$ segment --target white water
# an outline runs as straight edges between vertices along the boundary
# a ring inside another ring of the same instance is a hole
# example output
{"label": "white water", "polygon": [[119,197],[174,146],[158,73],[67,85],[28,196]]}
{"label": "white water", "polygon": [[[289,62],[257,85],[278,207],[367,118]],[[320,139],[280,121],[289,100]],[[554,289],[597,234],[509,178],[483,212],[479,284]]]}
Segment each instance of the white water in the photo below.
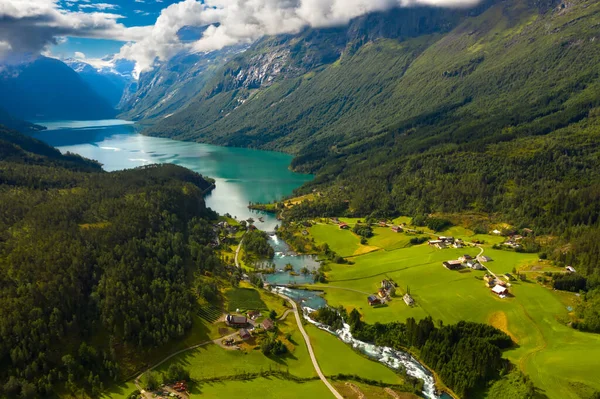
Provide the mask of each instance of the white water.
{"label": "white water", "polygon": [[438,399],[441,397],[436,393],[435,382],[433,375],[413,357],[408,353],[387,347],[382,347],[360,341],[354,338],[350,331],[350,326],[344,323],[344,327],[340,330],[334,331],[328,326],[313,320],[307,315],[315,310],[303,306],[303,315],[306,320],[317,327],[334,335],[347,344],[351,345],[355,349],[393,369],[399,369],[403,367],[408,375],[418,378],[424,381],[424,388],[423,393],[425,397],[432,399]]}

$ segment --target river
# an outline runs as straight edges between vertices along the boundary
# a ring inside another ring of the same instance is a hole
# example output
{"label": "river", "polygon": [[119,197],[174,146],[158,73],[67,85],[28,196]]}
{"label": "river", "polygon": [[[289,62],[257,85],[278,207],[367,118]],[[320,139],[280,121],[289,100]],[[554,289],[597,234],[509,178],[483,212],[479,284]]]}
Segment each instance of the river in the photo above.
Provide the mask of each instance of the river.
{"label": "river", "polygon": [[[274,215],[250,210],[246,207],[251,202],[270,202],[291,194],[295,188],[312,179],[311,175],[296,174],[287,169],[292,157],[286,154],[267,151],[225,147],[144,136],[139,133],[139,128],[130,122],[118,120],[97,121],[65,121],[55,122],[35,121],[49,129],[34,136],[64,152],[69,151],[100,162],[106,171],[115,171],[155,163],[171,163],[180,165],[216,180],[216,187],[206,198],[207,205],[222,215],[227,213],[239,219],[263,217],[264,223],[256,223],[261,230],[273,231],[277,223]],[[425,380],[425,396],[435,399],[434,381],[432,375],[412,357],[403,352],[379,347],[353,339],[348,328],[338,331],[330,331],[343,341],[370,357],[396,369],[403,365],[409,374]],[[272,234],[270,242],[276,252],[273,262],[278,272],[264,277],[271,284],[304,284],[312,281],[312,276],[298,273],[303,266],[313,270],[319,266],[313,257],[294,254],[284,241]],[[300,302],[303,309],[315,309],[326,305],[325,299],[311,292],[286,288],[284,293]],[[281,271],[287,263],[292,265],[296,275]]]}

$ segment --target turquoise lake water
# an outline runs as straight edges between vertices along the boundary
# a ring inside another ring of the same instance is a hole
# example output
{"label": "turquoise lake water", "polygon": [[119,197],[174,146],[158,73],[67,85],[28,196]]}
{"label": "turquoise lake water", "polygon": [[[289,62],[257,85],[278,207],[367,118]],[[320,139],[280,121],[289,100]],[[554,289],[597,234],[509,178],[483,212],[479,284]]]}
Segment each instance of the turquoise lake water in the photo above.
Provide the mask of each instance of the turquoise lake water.
{"label": "turquoise lake water", "polygon": [[255,218],[258,228],[268,231],[273,230],[278,220],[271,214],[260,214],[264,217],[265,223],[258,222],[257,213],[246,208],[250,202],[270,202],[292,194],[293,190],[312,179],[312,175],[292,173],[288,168],[293,156],[277,152],[225,147],[146,136],[139,134],[139,128],[130,122],[118,120],[104,120],[102,121],[85,121],[35,122],[48,127],[47,131],[39,133],[35,137],[57,148],[63,152],[69,151],[100,162],[107,171],[120,170],[155,163],[171,163],[183,166],[216,180],[216,188],[206,198],[207,205],[221,214],[228,213],[239,219]]}

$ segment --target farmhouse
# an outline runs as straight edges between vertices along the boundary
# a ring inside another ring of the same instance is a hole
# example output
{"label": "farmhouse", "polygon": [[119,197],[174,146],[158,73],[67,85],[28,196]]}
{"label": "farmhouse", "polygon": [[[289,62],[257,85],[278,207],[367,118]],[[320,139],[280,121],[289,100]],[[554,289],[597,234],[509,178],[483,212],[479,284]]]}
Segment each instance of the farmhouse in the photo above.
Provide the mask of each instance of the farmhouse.
{"label": "farmhouse", "polygon": [[461,262],[466,262],[473,259],[472,256],[471,256],[467,254],[464,255],[458,258]]}
{"label": "farmhouse", "polygon": [[232,315],[228,314],[226,317],[226,322],[229,326],[236,327],[243,327],[247,325],[248,323],[248,319],[244,316],[240,316]]}
{"label": "farmhouse", "polygon": [[387,227],[387,223],[385,221],[381,221],[377,224],[381,227]]}
{"label": "farmhouse", "polygon": [[349,227],[349,225],[347,223],[343,222],[339,224],[339,228],[342,229],[348,229]]}
{"label": "farmhouse", "polygon": [[409,306],[413,306],[415,303],[414,299],[413,299],[409,293],[406,293],[403,297],[404,302]]}
{"label": "farmhouse", "polygon": [[492,288],[492,292],[493,292],[498,295],[501,296],[508,294],[508,290],[507,288],[500,285],[496,285]]}
{"label": "farmhouse", "polygon": [[380,299],[376,296],[375,295],[371,295],[367,298],[369,306],[373,306],[381,303]]}
{"label": "farmhouse", "polygon": [[488,262],[492,261],[492,259],[486,256],[482,255],[480,256],[477,257],[477,258],[479,262]]}
{"label": "farmhouse", "polygon": [[450,270],[455,270],[461,267],[462,266],[462,262],[459,260],[449,260],[451,261],[447,261],[443,262],[443,266]]}
{"label": "farmhouse", "polygon": [[395,225],[391,227],[391,230],[397,233],[399,233],[403,231],[401,227]]}
{"label": "farmhouse", "polygon": [[514,276],[513,276],[509,273],[505,273],[504,276],[508,281],[514,280],[515,279]]}
{"label": "farmhouse", "polygon": [[262,327],[266,330],[269,331],[273,329],[274,327],[274,323],[270,318],[266,318],[262,323]]}
{"label": "farmhouse", "polygon": [[469,260],[463,263],[463,266],[468,267],[474,270],[483,270],[484,268],[479,262],[473,259]]}
{"label": "farmhouse", "polygon": [[244,329],[242,329],[239,331],[239,335],[242,340],[247,340],[251,338],[251,335],[248,330]]}
{"label": "farmhouse", "polygon": [[378,291],[378,296],[383,299],[385,299],[388,295],[386,290],[382,288],[381,287]]}

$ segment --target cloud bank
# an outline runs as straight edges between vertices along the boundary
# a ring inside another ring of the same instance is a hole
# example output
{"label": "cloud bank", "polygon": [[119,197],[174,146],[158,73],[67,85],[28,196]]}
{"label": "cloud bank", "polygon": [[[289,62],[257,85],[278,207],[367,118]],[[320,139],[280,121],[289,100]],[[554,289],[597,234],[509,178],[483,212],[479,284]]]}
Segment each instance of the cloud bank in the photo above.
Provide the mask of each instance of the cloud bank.
{"label": "cloud bank", "polygon": [[[142,41],[152,27],[136,27],[128,28],[116,21],[124,17],[118,14],[94,11],[93,12],[69,11],[61,8],[57,0],[0,0],[0,52],[0,56],[5,58],[11,54],[40,54],[49,44],[56,44],[59,37],[67,36],[110,39],[126,41]],[[111,8],[105,3],[97,3],[91,7],[97,10],[103,10]]]}
{"label": "cloud bank", "polygon": [[[178,52],[187,49],[198,52],[206,52],[220,49],[226,46],[253,41],[265,35],[270,35],[297,32],[306,26],[315,27],[325,27],[345,24],[354,18],[367,13],[386,10],[395,7],[405,7],[422,5],[441,7],[469,7],[477,4],[480,0],[206,0],[202,2],[195,0],[185,0],[163,9],[149,35],[140,41],[130,43],[122,48],[119,57],[136,60],[138,72],[151,68],[156,59],[167,60]],[[186,26],[205,26],[209,25],[201,39],[194,43],[182,43],[177,36],[177,31]]]}
{"label": "cloud bank", "polygon": [[[151,68],[157,60],[167,60],[182,50],[198,52],[209,52],[231,45],[251,42],[265,35],[295,33],[305,27],[325,27],[345,24],[354,18],[367,13],[386,10],[395,7],[406,7],[422,5],[440,7],[469,7],[477,4],[481,0],[202,0],[185,0],[164,8],[153,26],[128,28],[117,22],[122,16],[109,12],[113,7],[107,3],[97,3],[83,0],[92,12],[74,12],[61,9],[58,0],[0,0],[0,56],[15,51],[40,53],[47,45],[55,43],[58,36],[71,36],[122,40],[128,42],[121,50],[117,57],[135,61],[137,73]],[[177,34],[183,27],[206,27],[202,36],[197,42],[181,41]]]}

